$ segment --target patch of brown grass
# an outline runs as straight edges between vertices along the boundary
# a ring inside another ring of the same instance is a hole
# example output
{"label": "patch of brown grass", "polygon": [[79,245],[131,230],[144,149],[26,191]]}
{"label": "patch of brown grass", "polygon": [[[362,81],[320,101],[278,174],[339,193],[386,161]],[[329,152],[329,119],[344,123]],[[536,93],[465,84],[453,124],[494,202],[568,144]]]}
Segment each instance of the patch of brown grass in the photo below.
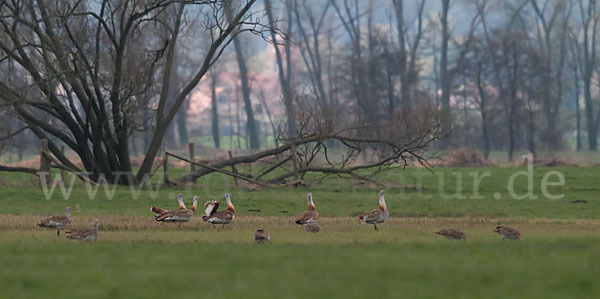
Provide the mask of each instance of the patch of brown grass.
{"label": "patch of brown grass", "polygon": [[[577,167],[578,165],[571,159],[567,157],[563,156],[553,155],[553,156],[538,158],[534,158],[533,165],[537,167]],[[528,166],[528,161],[526,158],[522,158],[518,163],[517,161],[517,166],[525,167]]]}
{"label": "patch of brown grass", "polygon": [[484,158],[482,154],[478,151],[473,151],[466,148],[459,148],[450,151],[441,159],[439,161],[432,163],[434,166],[451,167],[490,167],[497,166],[492,162]]}
{"label": "patch of brown grass", "polygon": [[[597,237],[597,230],[600,220],[564,219],[560,220],[552,219],[470,218],[393,218],[377,226],[381,229],[376,233],[371,225],[361,224],[356,217],[323,217],[318,220],[322,231],[316,234],[305,232],[300,226],[293,223],[293,217],[239,216],[234,222],[224,228],[204,223],[198,215],[180,228],[175,224],[153,222],[152,216],[139,216],[133,217],[112,215],[99,217],[99,242],[155,242],[172,244],[188,242],[215,243],[253,243],[253,234],[258,229],[267,229],[271,235],[271,243],[295,245],[302,244],[402,244],[414,242],[449,242],[433,232],[445,228],[458,228],[466,233],[468,242],[501,242],[501,237],[491,231],[497,225],[510,225],[520,230],[524,241],[532,240],[564,239]],[[66,242],[73,242],[62,237],[58,239],[54,231],[33,227],[33,224],[43,217],[31,216],[0,215],[0,240],[24,240]],[[76,217],[69,228],[91,226],[92,217]]]}

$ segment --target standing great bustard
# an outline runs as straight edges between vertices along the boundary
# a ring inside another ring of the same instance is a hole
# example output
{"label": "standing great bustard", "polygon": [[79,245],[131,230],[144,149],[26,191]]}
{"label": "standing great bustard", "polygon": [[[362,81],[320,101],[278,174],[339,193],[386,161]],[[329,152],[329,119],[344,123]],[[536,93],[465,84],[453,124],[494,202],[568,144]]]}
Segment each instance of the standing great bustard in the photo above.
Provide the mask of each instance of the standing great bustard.
{"label": "standing great bustard", "polygon": [[270,236],[269,232],[263,229],[259,229],[255,232],[254,237],[254,241],[257,243],[266,243],[270,241]]}
{"label": "standing great bustard", "polygon": [[436,232],[434,233],[440,235],[450,240],[466,240],[466,235],[460,230],[451,228],[449,229],[444,229]]}
{"label": "standing great bustard", "polygon": [[389,217],[389,213],[385,202],[384,195],[384,190],[379,191],[379,208],[375,209],[368,213],[362,213],[359,217],[362,223],[373,224],[375,230],[378,230],[376,223],[382,223]]}
{"label": "standing great bustard", "polygon": [[205,203],[205,207],[206,207],[205,211],[206,215],[202,217],[203,221],[208,222],[214,225],[217,224],[222,224],[224,228],[225,224],[231,223],[235,218],[235,208],[231,201],[230,194],[226,193],[224,196],[227,204],[227,209],[222,211],[217,211],[220,203],[217,201],[209,201]]}
{"label": "standing great bustard", "polygon": [[182,197],[178,196],[178,200],[180,200],[180,208],[175,210],[168,210],[156,215],[155,216],[155,220],[161,222],[166,222],[179,223],[180,228],[183,222],[187,222],[191,219],[195,212],[197,208],[197,203],[200,196],[193,196],[193,206],[188,210],[183,203]]}
{"label": "standing great bustard", "polygon": [[318,219],[318,213],[316,210],[314,203],[312,199],[312,193],[309,192],[307,195],[308,209],[308,210],[298,215],[295,219],[295,223],[298,224],[303,225],[308,221],[311,219],[315,221]]}
{"label": "standing great bustard", "polygon": [[69,234],[66,238],[75,240],[84,241],[95,241],[97,240],[98,228],[98,219],[94,219],[93,222],[93,227],[90,229],[73,229],[65,233]]}
{"label": "standing great bustard", "polygon": [[503,239],[517,240],[521,240],[521,235],[520,231],[514,228],[506,226],[498,226],[492,231],[501,235],[502,235]]}
{"label": "standing great bustard", "polygon": [[60,230],[65,228],[70,224],[72,220],[71,213],[71,209],[72,208],[69,207],[65,208],[65,215],[56,215],[45,219],[36,224],[36,226],[41,227],[49,228],[58,230],[57,231],[57,236],[61,235],[60,234]]}
{"label": "standing great bustard", "polygon": [[314,219],[309,219],[302,225],[304,230],[307,232],[317,233],[320,232],[321,227],[320,226]]}
{"label": "standing great bustard", "polygon": [[[151,207],[151,211],[155,213],[156,214],[155,218],[160,214],[171,211],[176,211],[174,210],[168,210],[153,206]],[[178,200],[180,210],[184,210],[187,209],[183,201],[183,198],[184,194],[180,193],[176,195]]]}

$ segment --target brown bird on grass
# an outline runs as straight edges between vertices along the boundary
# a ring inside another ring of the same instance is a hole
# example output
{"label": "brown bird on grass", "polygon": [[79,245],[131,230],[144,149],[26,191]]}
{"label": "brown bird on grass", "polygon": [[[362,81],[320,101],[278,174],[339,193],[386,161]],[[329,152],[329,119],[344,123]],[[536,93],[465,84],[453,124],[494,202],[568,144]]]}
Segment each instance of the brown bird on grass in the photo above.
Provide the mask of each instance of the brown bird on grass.
{"label": "brown bird on grass", "polygon": [[517,240],[521,240],[521,235],[520,231],[514,228],[506,226],[498,226],[492,231],[501,235],[502,235],[503,239]]}
{"label": "brown bird on grass", "polygon": [[318,213],[316,210],[314,203],[312,199],[312,193],[309,192],[307,195],[308,209],[308,210],[298,215],[295,219],[295,223],[300,225],[304,225],[305,223],[311,219],[316,221],[318,218]]}
{"label": "brown bird on grass", "polygon": [[254,240],[255,242],[260,244],[269,242],[270,240],[270,236],[269,232],[263,229],[259,229],[255,232],[254,236]]}
{"label": "brown bird on grass", "polygon": [[97,240],[98,228],[98,219],[94,219],[92,228],[84,229],[73,229],[64,233],[69,234],[66,238],[75,240],[84,241],[95,241]]}
{"label": "brown bird on grass", "polygon": [[441,235],[449,240],[466,240],[466,236],[463,231],[457,229],[449,228],[451,229],[446,229],[435,232],[435,234]]}
{"label": "brown bird on grass", "polygon": [[[151,206],[151,211],[155,213],[156,214],[155,217],[160,214],[171,211],[176,211],[174,210],[168,210],[153,206]],[[184,194],[180,193],[176,195],[179,203],[179,209],[181,210],[185,210],[187,209],[183,201],[183,198]]]}
{"label": "brown bird on grass", "polygon": [[220,204],[218,201],[209,201],[205,203],[205,208],[206,206],[205,213],[206,215],[202,217],[204,221],[213,224],[213,228],[215,224],[222,224],[224,228],[225,224],[231,223],[235,218],[235,208],[231,201],[230,194],[226,193],[224,196],[227,204],[227,209],[222,211],[217,211]]}
{"label": "brown bird on grass", "polygon": [[320,226],[314,219],[309,219],[302,225],[304,230],[307,232],[316,233],[320,232],[321,227]]}
{"label": "brown bird on grass", "polygon": [[57,215],[44,219],[35,225],[38,227],[43,227],[57,230],[57,238],[60,234],[60,230],[64,229],[70,224],[72,220],[71,213],[71,209],[72,208],[69,207],[65,208],[65,215]]}
{"label": "brown bird on grass", "polygon": [[389,212],[386,205],[384,195],[384,190],[379,191],[379,208],[375,209],[368,213],[362,213],[359,217],[361,223],[372,224],[374,225],[374,230],[378,230],[376,223],[383,223],[389,216]]}
{"label": "brown bird on grass", "polygon": [[[155,220],[159,222],[165,222],[178,223],[180,228],[182,223],[190,221],[190,220],[195,213],[199,196],[193,196],[193,206],[189,209],[185,208],[182,200],[178,194],[178,199],[181,199],[180,203],[180,208],[175,210],[169,210],[156,215],[155,216]],[[183,209],[181,208],[183,205]]]}

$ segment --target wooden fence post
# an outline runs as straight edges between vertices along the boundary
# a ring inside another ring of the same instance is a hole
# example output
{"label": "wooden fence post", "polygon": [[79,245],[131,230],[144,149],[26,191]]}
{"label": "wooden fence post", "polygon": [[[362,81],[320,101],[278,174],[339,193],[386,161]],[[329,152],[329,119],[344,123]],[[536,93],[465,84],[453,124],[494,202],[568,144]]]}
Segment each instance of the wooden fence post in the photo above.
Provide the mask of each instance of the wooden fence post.
{"label": "wooden fence post", "polygon": [[[189,143],[189,158],[190,160],[195,162],[195,154],[194,143]],[[191,172],[194,172],[195,170],[195,165],[190,163],[190,168]]]}
{"label": "wooden fence post", "polygon": [[170,184],[170,181],[168,175],[168,154],[167,156],[168,148],[168,144],[169,143],[165,142],[163,144],[163,173],[164,181],[166,184]]}
{"label": "wooden fence post", "polygon": [[[49,158],[44,154],[49,152],[48,151],[48,140],[46,139],[41,139],[40,142],[40,172],[46,172],[46,174],[43,174],[46,183],[49,183],[51,162]],[[41,183],[41,178],[42,174],[40,174],[40,181]]]}
{"label": "wooden fence post", "polygon": [[[235,165],[233,165],[231,166],[233,174],[238,174],[237,167],[236,169]],[[237,187],[239,184],[238,180],[235,176],[234,178],[234,183]],[[231,160],[233,158],[232,153],[231,151],[228,151],[228,155]]]}

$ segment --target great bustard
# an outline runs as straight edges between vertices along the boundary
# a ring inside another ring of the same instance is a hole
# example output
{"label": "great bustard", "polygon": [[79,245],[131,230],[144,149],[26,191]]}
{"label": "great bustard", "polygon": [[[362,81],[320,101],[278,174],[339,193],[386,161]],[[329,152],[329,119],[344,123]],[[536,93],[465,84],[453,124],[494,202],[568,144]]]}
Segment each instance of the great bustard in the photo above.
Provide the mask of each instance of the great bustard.
{"label": "great bustard", "polygon": [[315,221],[318,219],[318,213],[316,210],[314,203],[312,199],[312,193],[307,193],[308,210],[298,215],[295,219],[295,223],[298,224],[303,225],[308,221],[311,219]]}
{"label": "great bustard", "polygon": [[302,226],[305,231],[313,233],[317,233],[320,232],[321,227],[320,226],[314,219],[310,219],[306,221]]}
{"label": "great bustard", "polygon": [[213,226],[216,224],[222,224],[224,228],[225,224],[231,223],[235,218],[235,208],[231,200],[231,196],[228,192],[224,195],[227,205],[227,209],[222,211],[218,211],[219,203],[218,201],[209,201],[205,203],[205,208],[206,206],[205,213],[206,215],[202,217],[204,221],[213,224]]}
{"label": "great bustard", "polygon": [[[179,209],[181,210],[185,210],[186,208],[186,207],[183,201],[184,194],[183,193],[179,193],[178,195],[177,193],[177,198],[179,205]],[[155,217],[160,214],[170,211],[174,211],[172,210],[168,210],[153,206],[151,206],[151,211],[155,213]]]}
{"label": "great bustard", "polygon": [[269,232],[263,229],[258,229],[254,234],[254,241],[257,243],[266,243],[270,241],[270,236]]}
{"label": "great bustard", "polygon": [[389,213],[385,201],[384,194],[384,190],[379,191],[379,208],[375,209],[368,213],[362,213],[359,217],[362,223],[373,224],[375,230],[378,230],[376,223],[382,223],[389,217]]}
{"label": "great bustard", "polygon": [[65,208],[65,215],[57,215],[44,219],[43,220],[36,224],[36,226],[41,227],[43,227],[57,230],[57,236],[61,235],[60,234],[60,230],[64,229],[70,224],[72,220],[71,213],[71,209],[72,208],[69,207]]}
{"label": "great bustard", "polygon": [[195,212],[197,208],[197,203],[200,196],[193,196],[193,206],[189,209],[186,208],[181,197],[178,194],[178,199],[180,199],[180,208],[175,210],[171,210],[163,211],[162,213],[155,215],[155,220],[159,222],[165,222],[178,223],[180,228],[182,223],[190,221]]}
{"label": "great bustard", "polygon": [[521,240],[521,235],[520,231],[514,228],[506,226],[498,226],[492,231],[501,235],[502,235],[503,239],[517,240]]}
{"label": "great bustard", "polygon": [[98,228],[98,219],[94,219],[92,228],[84,229],[73,229],[69,231],[66,231],[66,234],[70,234],[65,238],[76,240],[83,241],[95,241],[97,240]]}
{"label": "great bustard", "polygon": [[466,240],[466,236],[463,231],[457,229],[449,228],[451,229],[446,229],[435,232],[435,234],[441,235],[449,240]]}

